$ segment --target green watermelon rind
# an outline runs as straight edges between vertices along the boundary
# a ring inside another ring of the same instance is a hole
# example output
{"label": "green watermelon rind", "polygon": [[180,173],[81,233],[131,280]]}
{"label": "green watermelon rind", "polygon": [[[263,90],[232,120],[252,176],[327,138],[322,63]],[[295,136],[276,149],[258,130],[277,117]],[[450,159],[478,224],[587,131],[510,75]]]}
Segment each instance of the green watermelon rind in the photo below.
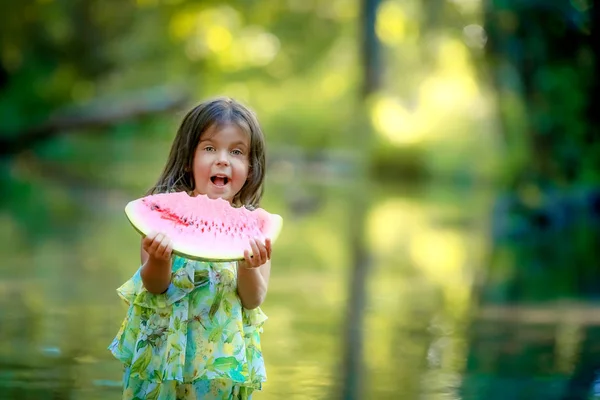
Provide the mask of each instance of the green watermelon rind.
{"label": "green watermelon rind", "polygon": [[[243,253],[237,253],[229,255],[208,255],[200,256],[190,251],[183,250],[174,248],[171,253],[188,259],[200,261],[225,262],[236,261],[240,261],[244,259]],[[134,221],[131,211],[138,199],[128,203],[125,208],[125,214],[129,222],[136,231],[144,238],[150,230],[149,228],[145,229],[143,221]],[[270,217],[270,222],[273,226],[270,237],[272,245],[274,244],[278,237],[281,231],[283,223],[283,219],[280,215],[268,213]]]}

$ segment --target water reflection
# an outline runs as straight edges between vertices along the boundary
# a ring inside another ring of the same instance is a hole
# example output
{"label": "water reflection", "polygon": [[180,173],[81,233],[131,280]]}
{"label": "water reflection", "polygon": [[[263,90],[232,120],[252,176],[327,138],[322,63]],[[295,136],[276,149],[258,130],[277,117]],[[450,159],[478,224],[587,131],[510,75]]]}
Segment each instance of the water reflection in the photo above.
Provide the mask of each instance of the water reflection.
{"label": "water reflection", "polygon": [[600,308],[583,303],[534,306],[528,305],[490,307],[483,307],[472,325],[470,336],[468,364],[464,380],[463,399],[531,398],[536,399],[588,399],[599,364],[600,348],[597,344],[600,338]]}
{"label": "water reflection", "polygon": [[549,193],[544,201],[528,207],[514,197],[506,196],[500,197],[495,210],[495,245],[485,272],[485,277],[476,288],[478,300],[469,329],[468,358],[462,393],[463,399],[585,399],[600,398],[594,383],[600,368],[600,307],[597,301],[599,290],[589,282],[598,282],[600,275],[595,263],[595,252],[600,241],[600,231],[596,222],[597,211],[582,193],[565,193]]}
{"label": "water reflection", "polygon": [[[571,277],[568,253],[545,265],[554,275],[540,272],[530,250],[500,246],[501,254],[490,263],[489,218],[494,193],[483,189],[434,186],[396,189],[384,186],[375,188],[366,223],[375,262],[367,280],[367,305],[364,332],[364,399],[587,399],[600,361],[600,315],[595,305],[585,299],[564,302],[564,279]],[[2,399],[118,399],[121,365],[105,349],[118,328],[126,309],[113,290],[137,269],[139,238],[128,226],[121,212],[111,202],[109,209],[90,217],[89,209],[77,235],[62,235],[59,229],[28,249],[25,236],[15,235],[14,224],[0,224],[0,237],[21,241],[21,245],[1,248],[8,261],[0,271],[0,391]],[[292,217],[293,210],[285,195],[287,188],[271,185],[264,206],[286,217],[286,227],[277,248],[269,297],[263,308],[270,318],[265,328],[264,347],[269,379],[258,399],[338,399],[347,286],[351,253],[348,247],[349,208],[339,188],[318,188],[319,205]],[[542,288],[530,274],[544,275]]]}

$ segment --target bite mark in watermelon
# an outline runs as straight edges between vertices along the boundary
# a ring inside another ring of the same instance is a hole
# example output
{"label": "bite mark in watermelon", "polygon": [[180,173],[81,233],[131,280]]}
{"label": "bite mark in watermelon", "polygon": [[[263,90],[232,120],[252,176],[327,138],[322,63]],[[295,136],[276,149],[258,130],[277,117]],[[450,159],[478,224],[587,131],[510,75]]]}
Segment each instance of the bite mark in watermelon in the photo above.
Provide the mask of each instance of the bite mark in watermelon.
{"label": "bite mark in watermelon", "polygon": [[273,244],[279,235],[283,221],[281,216],[269,213],[261,208],[251,211],[243,207],[237,208],[231,206],[225,199],[211,199],[204,195],[193,197],[184,192],[151,195],[137,199],[128,203],[125,208],[126,215],[133,227],[144,236],[152,231],[165,233],[172,240],[174,253],[190,259],[220,261],[231,261],[244,259],[244,250],[251,251],[249,240],[254,237],[263,241],[268,238]]}

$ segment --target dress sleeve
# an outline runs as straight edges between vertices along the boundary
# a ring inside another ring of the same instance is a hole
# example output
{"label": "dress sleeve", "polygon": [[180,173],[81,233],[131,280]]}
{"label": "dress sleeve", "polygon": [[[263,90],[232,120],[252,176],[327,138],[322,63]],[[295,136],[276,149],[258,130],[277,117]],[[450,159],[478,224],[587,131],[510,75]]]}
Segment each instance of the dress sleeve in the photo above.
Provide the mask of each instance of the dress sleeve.
{"label": "dress sleeve", "polygon": [[152,309],[159,309],[168,307],[184,297],[194,289],[194,271],[193,266],[188,265],[185,259],[176,256],[173,261],[172,270],[171,281],[166,292],[159,294],[155,294],[148,292],[144,286],[140,274],[141,266],[132,277],[117,289],[118,295],[129,305],[133,304]]}

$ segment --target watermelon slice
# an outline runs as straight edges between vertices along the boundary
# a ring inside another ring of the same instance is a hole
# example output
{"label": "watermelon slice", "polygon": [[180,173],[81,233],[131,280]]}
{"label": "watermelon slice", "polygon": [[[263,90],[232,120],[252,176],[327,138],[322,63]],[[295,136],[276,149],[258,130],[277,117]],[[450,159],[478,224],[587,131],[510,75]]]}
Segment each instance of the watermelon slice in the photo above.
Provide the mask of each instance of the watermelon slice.
{"label": "watermelon slice", "polygon": [[173,243],[173,253],[195,260],[231,261],[244,259],[244,250],[251,250],[249,243],[250,238],[258,238],[263,241],[269,237],[274,244],[282,228],[282,216],[269,213],[261,208],[251,211],[243,207],[239,208],[232,207],[225,199],[211,199],[204,195],[193,197],[183,192],[150,195],[130,202],[125,207],[126,215],[133,227],[144,236],[153,231],[161,232],[169,236]]}

